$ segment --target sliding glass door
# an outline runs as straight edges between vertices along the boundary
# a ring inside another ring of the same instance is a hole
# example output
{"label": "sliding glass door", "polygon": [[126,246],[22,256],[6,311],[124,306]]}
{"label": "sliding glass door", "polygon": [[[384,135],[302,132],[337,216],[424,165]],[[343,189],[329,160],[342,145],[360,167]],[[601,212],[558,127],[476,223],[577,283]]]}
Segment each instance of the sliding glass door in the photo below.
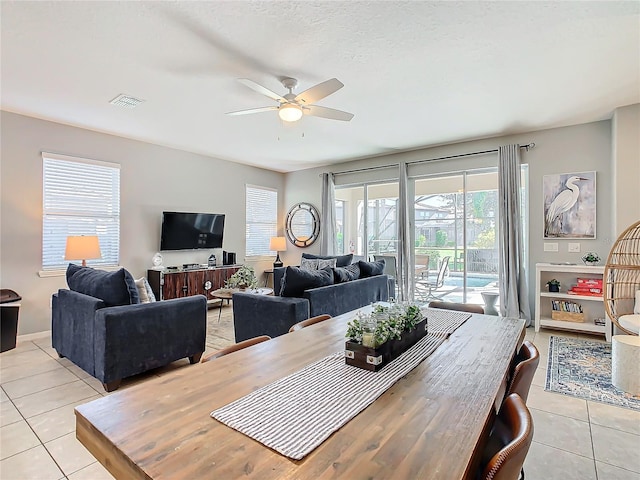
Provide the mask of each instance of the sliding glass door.
{"label": "sliding glass door", "polygon": [[414,297],[419,300],[441,299],[447,301],[483,304],[482,292],[497,292],[498,268],[497,215],[497,169],[475,172],[467,172],[416,179],[414,205],[414,254],[416,262],[416,276]]}

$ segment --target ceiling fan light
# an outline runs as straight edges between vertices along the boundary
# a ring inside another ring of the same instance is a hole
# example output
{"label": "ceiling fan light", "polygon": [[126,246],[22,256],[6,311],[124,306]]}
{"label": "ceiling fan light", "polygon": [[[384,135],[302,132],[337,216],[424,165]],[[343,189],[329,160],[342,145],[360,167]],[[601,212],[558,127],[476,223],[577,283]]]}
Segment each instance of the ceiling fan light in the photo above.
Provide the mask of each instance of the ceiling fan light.
{"label": "ceiling fan light", "polygon": [[280,106],[278,113],[279,117],[284,121],[289,122],[294,122],[300,120],[303,115],[302,109],[298,105],[292,104],[287,103]]}

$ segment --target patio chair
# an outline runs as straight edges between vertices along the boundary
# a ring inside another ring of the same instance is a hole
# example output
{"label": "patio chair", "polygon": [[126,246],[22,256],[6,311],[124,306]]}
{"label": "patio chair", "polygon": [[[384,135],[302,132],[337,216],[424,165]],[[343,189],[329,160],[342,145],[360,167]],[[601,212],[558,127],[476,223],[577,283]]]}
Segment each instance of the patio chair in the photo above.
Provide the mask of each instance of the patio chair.
{"label": "patio chair", "polygon": [[450,260],[450,256],[446,256],[442,258],[436,279],[433,283],[427,280],[420,280],[416,281],[415,287],[418,298],[425,300],[440,300],[445,295],[436,295],[439,289],[443,288],[445,275]]}

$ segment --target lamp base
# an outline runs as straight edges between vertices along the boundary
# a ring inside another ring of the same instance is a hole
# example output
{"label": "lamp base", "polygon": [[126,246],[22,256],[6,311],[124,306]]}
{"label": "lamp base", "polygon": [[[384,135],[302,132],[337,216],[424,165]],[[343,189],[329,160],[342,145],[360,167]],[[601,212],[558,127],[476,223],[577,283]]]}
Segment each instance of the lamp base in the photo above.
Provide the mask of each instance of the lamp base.
{"label": "lamp base", "polygon": [[283,263],[280,259],[279,254],[278,252],[276,259],[273,264],[273,267],[276,268],[283,267]]}

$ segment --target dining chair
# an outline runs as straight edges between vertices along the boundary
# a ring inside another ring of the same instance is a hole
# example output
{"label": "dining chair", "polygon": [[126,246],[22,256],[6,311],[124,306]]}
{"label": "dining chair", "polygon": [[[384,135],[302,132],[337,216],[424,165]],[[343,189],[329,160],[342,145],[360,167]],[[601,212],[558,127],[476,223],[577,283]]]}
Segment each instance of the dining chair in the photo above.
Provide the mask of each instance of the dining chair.
{"label": "dining chair", "polygon": [[257,337],[251,338],[222,349],[218,351],[203,357],[200,363],[204,363],[214,359],[231,353],[251,346],[271,339],[271,337],[266,335],[262,335]]}
{"label": "dining chair", "polygon": [[289,330],[289,333],[299,330],[309,326],[332,318],[332,316],[327,314],[324,314],[309,318],[293,325]]}
{"label": "dining chair", "polygon": [[431,299],[440,300],[443,295],[438,296],[434,294],[443,287],[445,275],[451,256],[444,256],[441,261],[436,279],[433,283],[426,280],[420,280],[416,281],[415,286],[416,292],[421,296],[426,293],[424,299],[427,300]]}
{"label": "dining chair", "polygon": [[532,442],[534,430],[532,417],[522,398],[514,393],[506,398],[495,421],[484,451],[480,468],[481,474],[478,478],[482,480],[515,480],[519,478],[524,480],[524,472],[523,467],[526,456]]}
{"label": "dining chair", "polygon": [[473,304],[460,303],[440,301],[431,301],[428,305],[429,308],[443,309],[459,311],[480,314],[484,314],[484,309],[481,305]]}
{"label": "dining chair", "polygon": [[505,396],[506,397],[516,392],[522,399],[526,403],[532,380],[538,367],[540,358],[539,352],[536,346],[528,340],[525,340],[517,354],[513,359],[510,371],[509,387]]}

